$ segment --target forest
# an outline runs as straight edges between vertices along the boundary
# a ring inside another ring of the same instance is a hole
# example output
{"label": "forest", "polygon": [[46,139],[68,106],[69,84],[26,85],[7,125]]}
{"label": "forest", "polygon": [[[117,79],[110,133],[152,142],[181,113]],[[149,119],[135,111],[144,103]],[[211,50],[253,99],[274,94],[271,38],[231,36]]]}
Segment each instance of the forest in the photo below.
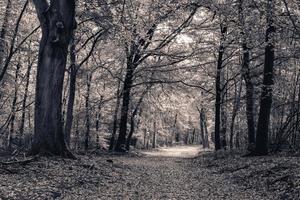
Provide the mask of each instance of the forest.
{"label": "forest", "polygon": [[0,199],[192,199],[300,199],[300,0],[14,0],[0,0]]}

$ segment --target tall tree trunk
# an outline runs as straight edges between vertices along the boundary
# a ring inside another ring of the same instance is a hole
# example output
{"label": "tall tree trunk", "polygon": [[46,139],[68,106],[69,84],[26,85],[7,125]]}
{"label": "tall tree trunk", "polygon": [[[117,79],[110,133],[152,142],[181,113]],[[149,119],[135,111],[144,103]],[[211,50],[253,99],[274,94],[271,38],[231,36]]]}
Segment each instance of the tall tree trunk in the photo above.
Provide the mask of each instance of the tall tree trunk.
{"label": "tall tree trunk", "polygon": [[40,153],[74,158],[74,157],[67,147],[64,136],[62,114],[62,95],[64,76],[68,52],[69,43],[75,28],[75,4],[74,0],[52,0],[50,6],[46,0],[33,0],[35,5],[39,20],[41,24],[42,32],[42,36],[40,44],[39,57],[38,62],[36,86],[34,132],[34,140],[31,153],[36,154]]}
{"label": "tall tree trunk", "polygon": [[73,122],[73,115],[74,105],[76,90],[77,69],[76,65],[76,61],[75,46],[76,48],[74,34],[73,32],[72,36],[70,50],[70,63],[71,61],[70,72],[69,89],[69,93],[67,109],[65,127],[64,132],[65,130],[65,139],[68,146],[70,146],[70,142],[72,126]]}
{"label": "tall tree trunk", "polygon": [[225,36],[225,35],[227,31],[227,27],[222,25],[221,26],[221,35],[220,44],[219,48],[217,65],[216,82],[216,91],[215,110],[215,137],[214,135],[215,141],[215,149],[216,151],[221,149],[220,128],[221,130],[221,111],[222,97],[221,76],[223,65],[223,56],[225,48],[224,46]]}
{"label": "tall tree trunk", "polygon": [[[220,133],[221,137],[221,148],[225,149],[226,151],[227,147],[227,112],[227,104],[226,106],[227,98],[227,94],[228,96],[227,89],[227,84],[224,89],[223,87],[221,94],[222,92],[221,99],[221,129]],[[224,73],[221,73],[221,85],[223,86],[225,82],[225,80]]]}
{"label": "tall tree trunk", "polygon": [[246,114],[247,120],[248,142],[248,148],[249,150],[253,149],[255,142],[255,130],[254,109],[254,87],[252,81],[250,67],[250,50],[248,47],[247,40],[248,38],[245,31],[246,27],[245,22],[245,16],[243,6],[244,0],[239,0],[238,8],[239,12],[239,22],[241,26],[242,48],[243,53],[242,60],[242,75],[246,85]]}
{"label": "tall tree trunk", "polygon": [[22,102],[22,110],[20,126],[19,137],[19,146],[22,146],[22,142],[24,133],[25,120],[26,114],[26,104],[28,96],[28,91],[29,87],[30,79],[32,64],[30,61],[29,56],[28,59],[28,63],[26,75],[26,79],[24,95]]}
{"label": "tall tree trunk", "polygon": [[114,148],[115,138],[117,130],[118,116],[119,111],[120,103],[121,98],[120,91],[121,82],[119,80],[118,82],[118,86],[116,96],[117,97],[116,104],[114,112],[113,121],[113,127],[112,134],[110,140],[109,149],[111,152]]}
{"label": "tall tree trunk", "polygon": [[254,114],[255,116],[254,107],[254,87],[251,78],[250,74],[249,61],[250,63],[249,54],[249,49],[248,49],[246,44],[243,44],[243,52],[244,50],[243,59],[243,68],[242,66],[243,73],[243,77],[245,81],[246,85],[246,114],[247,118],[248,138],[248,149],[251,149],[252,147],[255,143],[255,125]]}
{"label": "tall tree trunk", "polygon": [[272,87],[274,82],[273,77],[274,71],[273,73],[274,61],[274,40],[275,28],[273,19],[274,7],[275,2],[272,0],[268,0],[267,6],[266,11],[267,9],[267,24],[266,37],[265,58],[264,65],[263,82],[260,103],[260,108],[257,128],[257,132],[255,152],[256,155],[268,155],[268,138],[269,128],[270,116],[272,101]]}
{"label": "tall tree trunk", "polygon": [[236,81],[235,84],[235,97],[233,109],[232,114],[230,128],[230,139],[229,141],[230,145],[230,149],[233,149],[233,139],[234,135],[235,121],[236,117],[240,107],[240,100],[242,88],[242,79],[239,86],[238,87]]}
{"label": "tall tree trunk", "polygon": [[85,151],[87,151],[89,147],[90,133],[90,92],[92,76],[91,74],[87,74],[87,89],[85,99],[86,118],[86,128],[84,144],[85,144]]}
{"label": "tall tree trunk", "polygon": [[123,95],[121,111],[121,116],[119,130],[119,134],[115,149],[117,151],[125,151],[125,147],[127,131],[128,112],[129,108],[130,100],[130,94],[132,86],[133,80],[133,74],[135,67],[129,58],[127,61],[127,67],[125,79],[123,87]]}

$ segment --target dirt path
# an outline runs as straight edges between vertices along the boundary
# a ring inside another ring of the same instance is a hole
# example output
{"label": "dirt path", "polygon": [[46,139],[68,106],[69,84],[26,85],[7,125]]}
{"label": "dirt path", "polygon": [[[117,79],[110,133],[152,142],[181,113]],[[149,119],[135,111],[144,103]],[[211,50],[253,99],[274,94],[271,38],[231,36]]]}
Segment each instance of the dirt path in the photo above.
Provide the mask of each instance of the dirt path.
{"label": "dirt path", "polygon": [[150,151],[142,152],[149,157],[164,157],[183,158],[192,158],[197,156],[202,149],[200,147],[196,146],[177,146],[179,147],[175,147],[161,148],[156,151]]}
{"label": "dirt path", "polygon": [[143,153],[147,156],[140,158],[122,159],[118,160],[124,167],[125,170],[121,179],[125,181],[121,191],[118,183],[113,193],[119,196],[110,196],[111,199],[134,199],[138,200],[143,199],[147,200],[154,199],[160,199],[165,200],[176,199],[180,200],[187,199],[192,200],[205,199],[203,200],[214,199],[242,200],[251,199],[267,199],[266,197],[262,197],[251,190],[245,190],[230,183],[225,178],[218,174],[214,174],[207,168],[198,167],[193,161],[195,156],[199,154],[200,148],[196,147],[185,146],[181,147],[163,148],[157,151],[145,152]]}
{"label": "dirt path", "polygon": [[225,174],[216,173],[214,169],[202,163],[201,158],[193,158],[199,153],[204,153],[197,147],[174,147],[172,148],[164,148],[154,151],[143,152],[146,155],[140,156],[124,155],[122,156],[105,154],[97,156],[93,155],[89,156],[81,156],[76,160],[64,160],[56,158],[51,159],[41,158],[39,161],[31,163],[25,166],[12,166],[7,170],[0,169],[0,199],[33,199],[96,200],[175,200],[201,200],[219,199],[238,200],[256,199],[258,200],[269,199],[263,194],[258,194],[252,190],[235,185]]}

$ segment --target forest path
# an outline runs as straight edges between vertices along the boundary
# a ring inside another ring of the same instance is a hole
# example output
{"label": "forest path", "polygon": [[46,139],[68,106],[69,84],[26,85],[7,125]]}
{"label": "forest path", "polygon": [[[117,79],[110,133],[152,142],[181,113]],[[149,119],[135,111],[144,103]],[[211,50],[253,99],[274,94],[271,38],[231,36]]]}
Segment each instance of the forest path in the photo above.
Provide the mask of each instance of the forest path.
{"label": "forest path", "polygon": [[105,199],[114,199],[123,200],[128,199],[143,200],[167,200],[176,199],[181,200],[185,199],[194,200],[226,199],[230,200],[265,199],[255,193],[254,191],[240,188],[236,185],[229,183],[228,179],[222,175],[213,172],[212,170],[201,164],[199,166],[199,158],[194,159],[195,156],[202,152],[200,148],[195,146],[178,146],[180,147],[161,148],[155,151],[147,151],[142,153],[147,156],[117,159],[116,165],[122,166],[123,171],[119,180],[124,184],[115,184],[111,193],[115,195]]}
{"label": "forest path", "polygon": [[146,155],[146,156],[155,157],[168,157],[187,158],[191,158],[196,157],[199,153],[200,151],[204,151],[198,146],[176,146],[174,147],[168,147],[160,148],[155,151],[146,151],[142,153]]}
{"label": "forest path", "polygon": [[[195,146],[179,146],[181,147],[162,148],[152,151],[144,151],[142,156],[133,154],[117,155],[106,153],[99,153],[99,155],[78,155],[78,160],[67,160],[60,158],[40,158],[38,161],[30,163],[24,166],[20,165],[2,166],[0,166],[0,199],[8,199],[12,200],[27,199],[99,200],[203,200],[222,200],[226,199],[231,200],[242,200],[255,199],[259,200],[270,199],[265,194],[259,195],[253,188],[236,184],[230,176],[230,173],[225,173],[221,170],[232,170],[227,166],[234,162],[227,163],[226,159],[222,159],[216,160],[206,152]],[[206,161],[204,156],[209,156],[211,161]],[[241,165],[245,161],[241,161]],[[218,164],[221,165],[219,169]]]}

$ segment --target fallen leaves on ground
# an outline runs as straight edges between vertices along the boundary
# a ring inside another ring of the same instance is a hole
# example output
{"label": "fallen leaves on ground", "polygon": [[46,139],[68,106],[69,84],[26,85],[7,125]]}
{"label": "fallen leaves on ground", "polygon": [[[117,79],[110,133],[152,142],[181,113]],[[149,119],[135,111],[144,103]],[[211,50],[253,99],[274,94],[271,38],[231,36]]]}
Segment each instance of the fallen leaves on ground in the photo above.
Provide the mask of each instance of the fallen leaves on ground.
{"label": "fallen leaves on ground", "polygon": [[213,199],[243,200],[252,199],[297,199],[299,192],[299,158],[274,156],[264,157],[244,158],[237,154],[222,156],[206,152],[202,152],[200,156],[195,158],[152,156],[144,156],[132,154],[122,155],[103,154],[86,156],[82,155],[76,160],[71,160],[59,158],[40,158],[36,161],[23,165],[18,165],[0,166],[0,199],[66,199],[75,200],[87,199],[120,200],[140,200],[163,199],[167,200],[176,199],[182,200],[187,199],[193,200],[202,199],[208,200]]}

